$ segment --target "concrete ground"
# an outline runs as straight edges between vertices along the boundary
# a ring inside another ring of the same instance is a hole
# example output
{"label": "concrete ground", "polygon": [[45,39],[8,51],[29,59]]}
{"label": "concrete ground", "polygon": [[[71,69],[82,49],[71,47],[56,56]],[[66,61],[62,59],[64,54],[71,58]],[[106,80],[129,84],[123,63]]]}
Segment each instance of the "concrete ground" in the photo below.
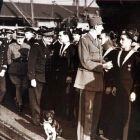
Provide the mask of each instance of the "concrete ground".
{"label": "concrete ground", "polygon": [[[45,134],[43,128],[40,126],[36,126],[31,123],[31,118],[29,114],[28,114],[25,109],[25,112],[21,113],[20,114],[16,112],[16,111],[9,108],[5,106],[1,105],[0,106],[0,127],[1,125],[0,132],[0,139],[5,140],[5,139],[10,140],[10,139],[15,140],[45,140]],[[58,139],[60,140],[76,140],[76,128],[72,126],[71,122],[64,120],[60,119],[58,120],[62,126],[63,130],[62,137]]]}
{"label": "concrete ground", "polygon": [[[2,139],[3,140],[45,140],[45,134],[43,128],[40,126],[36,126],[31,123],[31,117],[28,110],[29,110],[28,108],[24,109],[25,110],[21,113],[17,113],[16,108],[15,110],[14,106],[0,105],[0,140]],[[76,140],[76,129],[72,124],[72,122],[64,120],[60,118],[57,119],[62,126],[63,131],[62,134],[62,136],[57,140]]]}
{"label": "concrete ground", "polygon": [[[7,94],[6,92],[4,103],[0,104],[0,140],[45,140],[46,137],[42,126],[36,126],[31,123],[31,118],[29,106],[28,95],[25,94],[24,96],[25,100],[24,99],[25,104],[24,109],[22,113],[18,113],[16,108],[14,100],[15,94],[15,89],[14,87],[8,79],[7,81]],[[56,120],[59,122],[62,127],[63,130],[62,135],[60,138],[56,138],[59,140],[76,140],[76,127],[74,127],[73,122],[67,120],[61,117],[56,116]]]}

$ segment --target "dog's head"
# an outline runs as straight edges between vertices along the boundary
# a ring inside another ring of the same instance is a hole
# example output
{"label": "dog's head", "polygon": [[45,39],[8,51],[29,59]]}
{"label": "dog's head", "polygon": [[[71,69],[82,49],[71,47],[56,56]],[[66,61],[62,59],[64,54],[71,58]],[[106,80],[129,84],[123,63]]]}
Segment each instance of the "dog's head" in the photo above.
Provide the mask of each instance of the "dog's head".
{"label": "dog's head", "polygon": [[52,110],[49,111],[44,111],[43,114],[43,118],[46,120],[48,120],[48,118],[52,118],[53,121],[54,119],[55,112]]}

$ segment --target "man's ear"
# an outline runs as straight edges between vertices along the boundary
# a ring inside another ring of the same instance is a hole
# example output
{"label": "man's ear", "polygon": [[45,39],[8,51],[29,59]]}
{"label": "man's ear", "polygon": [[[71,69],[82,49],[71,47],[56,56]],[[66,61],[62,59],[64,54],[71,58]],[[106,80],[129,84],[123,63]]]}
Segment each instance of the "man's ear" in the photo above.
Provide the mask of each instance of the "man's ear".
{"label": "man's ear", "polygon": [[98,25],[96,25],[94,26],[95,30],[97,29]]}

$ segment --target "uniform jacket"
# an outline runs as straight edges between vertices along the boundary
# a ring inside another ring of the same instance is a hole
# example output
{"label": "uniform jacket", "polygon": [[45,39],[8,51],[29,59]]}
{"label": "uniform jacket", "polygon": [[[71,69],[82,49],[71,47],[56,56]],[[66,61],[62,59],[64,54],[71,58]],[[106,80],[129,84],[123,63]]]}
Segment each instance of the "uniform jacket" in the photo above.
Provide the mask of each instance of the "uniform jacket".
{"label": "uniform jacket", "polygon": [[77,73],[76,79],[75,82],[74,87],[81,89],[83,89],[91,91],[102,91],[103,89],[103,70],[102,66],[101,61],[102,58],[99,44],[95,40],[90,34],[91,33],[89,33],[85,35],[80,39],[78,48],[80,63]]}
{"label": "uniform jacket", "polygon": [[[118,48],[116,48],[112,46],[110,47],[106,50],[103,51],[103,59],[105,62],[112,61],[113,65],[113,68],[112,68],[108,70],[104,70],[104,80],[105,86],[111,86],[111,87],[115,86],[115,88],[118,83],[118,78],[119,76],[117,64],[117,56],[120,49]],[[107,41],[103,46],[104,49],[105,47],[105,45],[109,45],[109,44]]]}
{"label": "uniform jacket", "polygon": [[65,74],[67,76],[72,76],[72,75],[74,68],[74,60],[75,62],[74,57],[74,48],[72,44],[69,44],[67,48],[63,50],[65,51],[61,54],[59,52],[59,63],[58,61],[59,65],[58,68],[59,66],[59,71],[64,75]]}
{"label": "uniform jacket", "polygon": [[49,53],[48,46],[45,46],[45,45],[41,39],[40,41],[35,43],[31,48],[29,55],[28,62],[28,72],[29,80],[35,79],[40,82],[45,82],[45,69],[46,61],[49,55]]}
{"label": "uniform jacket", "polygon": [[8,45],[6,41],[6,39],[2,39],[0,40],[2,43],[0,46],[0,71],[3,69],[5,69],[6,71],[7,67],[7,55]]}
{"label": "uniform jacket", "polygon": [[58,71],[59,65],[59,60],[58,62],[59,58],[59,52],[61,45],[58,41],[56,41],[50,45],[49,48],[49,53],[50,51],[49,55],[49,59],[47,60],[46,67],[46,72],[53,72],[53,74],[56,74],[56,71]]}
{"label": "uniform jacket", "polygon": [[11,43],[8,48],[7,57],[8,62],[9,66],[9,70],[7,71],[11,74],[22,75],[27,75],[27,66],[28,56],[30,48],[30,46],[26,43],[24,43],[20,45],[15,42],[13,43]]}
{"label": "uniform jacket", "polygon": [[140,56],[139,53],[132,49],[132,50],[129,51],[123,60],[121,64],[121,60],[120,62],[121,58],[122,54],[123,56],[124,51],[122,50],[120,50],[118,54],[117,61],[119,69],[120,75],[120,82],[127,92],[128,93],[130,94],[134,89],[134,85],[135,87],[137,77],[139,77],[140,60]]}

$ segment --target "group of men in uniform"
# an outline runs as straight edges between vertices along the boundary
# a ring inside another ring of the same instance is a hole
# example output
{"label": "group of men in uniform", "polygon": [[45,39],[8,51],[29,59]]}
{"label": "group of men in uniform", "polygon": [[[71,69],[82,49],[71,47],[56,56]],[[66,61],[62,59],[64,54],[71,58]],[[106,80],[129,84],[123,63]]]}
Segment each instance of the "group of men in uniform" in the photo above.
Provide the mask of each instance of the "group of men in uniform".
{"label": "group of men in uniform", "polygon": [[[70,120],[74,119],[75,94],[74,93],[75,91],[73,85],[76,74],[79,61],[78,56],[77,44],[79,40],[82,33],[81,29],[74,29],[72,32],[67,29],[59,29],[49,28],[42,26],[37,30],[30,28],[19,28],[14,30],[8,29],[1,29],[0,43],[0,61],[1,65],[0,80],[0,92],[1,102],[5,101],[4,100],[4,96],[6,92],[6,86],[8,91],[9,84],[7,87],[6,83],[14,84],[14,90],[11,92],[15,92],[15,96],[14,100],[18,111],[21,112],[23,111],[24,103],[24,98],[25,92],[28,92],[29,102],[31,109],[32,122],[36,125],[40,124],[42,109],[55,110],[56,114],[65,117]],[[7,78],[12,82],[6,82]],[[74,34],[77,37],[73,37]]]}

